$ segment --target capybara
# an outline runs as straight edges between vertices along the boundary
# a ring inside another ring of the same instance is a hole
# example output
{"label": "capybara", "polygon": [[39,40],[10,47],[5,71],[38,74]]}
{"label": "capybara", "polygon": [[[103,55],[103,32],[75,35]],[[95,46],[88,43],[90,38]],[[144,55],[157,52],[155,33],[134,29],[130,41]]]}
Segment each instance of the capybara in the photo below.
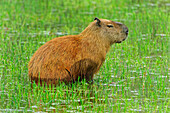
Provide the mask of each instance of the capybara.
{"label": "capybara", "polygon": [[120,43],[125,40],[128,34],[128,28],[123,24],[119,22],[115,22],[110,20],[105,19],[101,19],[95,18],[94,21],[89,24],[87,28],[79,34],[77,35],[71,35],[55,38],[47,42],[38,49],[35,53],[31,59],[29,63],[29,78],[30,76],[32,83],[34,80],[37,85],[39,81],[41,84],[43,80],[46,84],[57,84],[59,81],[67,83],[73,83],[76,81],[80,81],[85,78],[87,82],[91,82],[93,79],[94,74],[99,70],[102,64],[105,60],[106,55],[109,50],[110,46],[114,43]]}

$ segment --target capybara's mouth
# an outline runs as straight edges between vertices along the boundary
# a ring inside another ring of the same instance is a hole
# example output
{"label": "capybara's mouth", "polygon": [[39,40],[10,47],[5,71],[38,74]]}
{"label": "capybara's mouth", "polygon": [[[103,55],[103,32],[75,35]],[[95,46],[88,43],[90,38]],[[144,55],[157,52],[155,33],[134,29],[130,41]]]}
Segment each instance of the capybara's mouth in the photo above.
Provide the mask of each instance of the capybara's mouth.
{"label": "capybara's mouth", "polygon": [[125,40],[127,39],[125,38],[121,41],[116,41],[116,43],[120,43]]}
{"label": "capybara's mouth", "polygon": [[126,38],[122,40],[122,41],[126,40]]}
{"label": "capybara's mouth", "polygon": [[123,41],[118,41],[115,43],[121,43]]}

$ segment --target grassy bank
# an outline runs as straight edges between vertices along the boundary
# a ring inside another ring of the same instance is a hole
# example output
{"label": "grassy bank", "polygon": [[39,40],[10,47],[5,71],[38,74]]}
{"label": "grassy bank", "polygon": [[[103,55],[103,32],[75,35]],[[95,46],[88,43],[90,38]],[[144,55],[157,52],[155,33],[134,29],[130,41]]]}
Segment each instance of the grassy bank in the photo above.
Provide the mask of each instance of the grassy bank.
{"label": "grassy bank", "polygon": [[[47,112],[125,112],[166,112],[170,111],[170,100],[169,53],[170,22],[169,13],[169,5],[168,0],[127,0],[115,1],[109,0],[105,1],[97,0],[88,0],[84,1],[78,0],[55,0],[57,1],[51,0],[1,0],[0,3],[0,112],[36,112],[40,111]],[[71,86],[62,84],[50,89],[34,85],[32,89],[28,76],[28,63],[34,52],[42,45],[46,42],[56,37],[80,33],[95,17],[108,19],[124,23],[129,29],[129,35],[127,40],[120,44],[114,44],[108,54],[105,62],[99,72],[95,76],[93,85],[89,85],[84,82],[75,84]]]}

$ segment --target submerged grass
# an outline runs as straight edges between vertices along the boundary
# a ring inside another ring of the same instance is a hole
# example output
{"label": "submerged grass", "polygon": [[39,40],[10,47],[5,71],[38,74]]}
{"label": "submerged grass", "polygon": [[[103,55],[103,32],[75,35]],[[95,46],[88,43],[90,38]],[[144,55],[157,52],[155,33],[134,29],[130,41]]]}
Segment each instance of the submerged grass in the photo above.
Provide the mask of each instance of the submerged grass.
{"label": "submerged grass", "polygon": [[[109,0],[105,1],[95,0],[92,1],[88,0],[84,1],[78,0],[73,1],[69,0],[60,1],[46,0],[43,1],[39,0],[12,0],[0,0],[0,7],[0,58],[0,112],[36,112],[40,111],[47,112],[166,112],[170,111],[170,91],[169,62],[169,36],[170,27],[169,10],[169,3],[165,0],[140,0],[142,1],[128,0],[115,1]],[[34,83],[32,89],[28,76],[28,62],[35,51],[42,45],[53,38],[69,34],[78,34],[92,21],[94,17],[103,18],[121,22],[128,26],[129,30],[129,35],[127,40],[120,44],[113,45],[99,73],[95,75],[94,81],[94,85],[89,85],[84,82],[71,85],[62,84],[55,87],[54,86],[49,88],[37,86]]]}

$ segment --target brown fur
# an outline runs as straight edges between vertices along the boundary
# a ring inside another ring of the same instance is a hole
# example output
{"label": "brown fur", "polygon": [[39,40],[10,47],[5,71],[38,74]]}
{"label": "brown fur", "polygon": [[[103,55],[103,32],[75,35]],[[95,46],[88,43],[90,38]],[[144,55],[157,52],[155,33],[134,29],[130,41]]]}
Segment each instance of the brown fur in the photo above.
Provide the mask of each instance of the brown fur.
{"label": "brown fur", "polygon": [[[85,78],[88,82],[92,80],[94,75],[100,68],[105,59],[106,54],[109,50],[110,46],[114,43],[119,43],[127,38],[128,28],[124,25],[120,23],[104,19],[100,19],[100,23],[96,24],[98,21],[96,20],[89,24],[89,25],[83,32],[78,35],[72,35],[55,38],[49,41],[39,48],[35,53],[31,59],[29,63],[29,76],[33,82],[34,81],[34,79],[37,84],[40,78],[40,83],[42,80],[49,84],[57,84],[59,80],[60,81],[64,82],[69,83],[76,81],[80,78],[80,81]],[[113,27],[109,27],[106,25],[110,25],[110,24],[114,26]]]}

